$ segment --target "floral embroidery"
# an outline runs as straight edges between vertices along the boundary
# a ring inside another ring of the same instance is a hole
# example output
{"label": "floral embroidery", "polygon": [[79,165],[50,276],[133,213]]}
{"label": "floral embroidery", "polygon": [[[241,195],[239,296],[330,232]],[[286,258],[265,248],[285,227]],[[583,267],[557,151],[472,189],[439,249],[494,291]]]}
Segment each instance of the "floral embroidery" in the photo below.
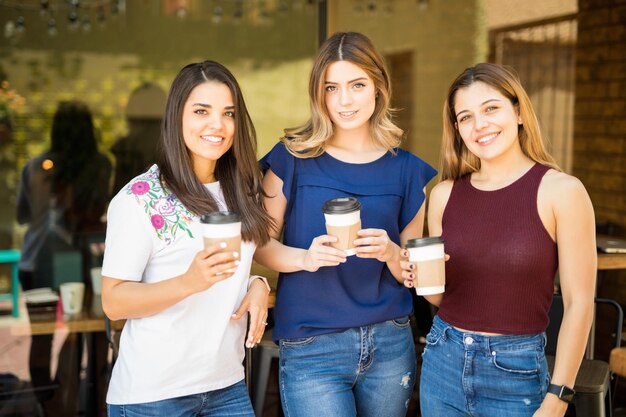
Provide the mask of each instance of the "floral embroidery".
{"label": "floral embroidery", "polygon": [[144,181],[136,181],[138,182],[134,182],[131,186],[131,192],[136,195],[143,195],[149,191],[150,190],[150,186],[148,182]]}
{"label": "floral embroidery", "polygon": [[185,208],[183,204],[166,188],[161,185],[158,168],[155,164],[149,171],[138,177],[126,187],[126,193],[134,196],[137,202],[143,206],[145,212],[149,217],[152,225],[159,239],[161,239],[168,245],[174,241],[177,233],[181,231],[186,232],[189,237],[194,238],[189,226],[195,216]]}

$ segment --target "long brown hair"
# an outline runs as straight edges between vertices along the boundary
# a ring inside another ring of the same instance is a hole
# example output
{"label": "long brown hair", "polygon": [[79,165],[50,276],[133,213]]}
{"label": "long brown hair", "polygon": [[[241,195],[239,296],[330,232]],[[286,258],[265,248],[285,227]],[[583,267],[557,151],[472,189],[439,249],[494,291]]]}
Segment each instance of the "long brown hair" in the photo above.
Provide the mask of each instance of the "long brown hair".
{"label": "long brown hair", "polygon": [[309,90],[311,117],[309,121],[300,127],[285,129],[285,135],[281,139],[285,144],[290,153],[297,157],[303,158],[316,157],[323,153],[325,142],[333,136],[334,130],[325,102],[325,78],[328,67],[333,63],[339,61],[345,61],[355,64],[365,72],[373,81],[377,94],[375,109],[370,119],[370,127],[372,136],[375,141],[390,151],[399,146],[404,132],[391,121],[390,96],[391,84],[389,75],[382,57],[375,49],[370,40],[364,34],[353,32],[338,32],[325,41],[316,55],[310,77],[308,90]]}
{"label": "long brown hair", "polygon": [[192,90],[200,84],[211,81],[223,83],[228,87],[234,100],[235,112],[235,128],[233,146],[216,161],[215,176],[220,183],[229,210],[237,212],[242,216],[242,237],[246,240],[262,245],[269,241],[268,224],[274,223],[265,210],[262,202],[264,194],[261,183],[261,172],[256,159],[256,132],[248,112],[238,83],[230,71],[219,63],[210,61],[186,65],[174,79],[168,95],[163,123],[159,161],[162,182],[172,191],[188,210],[198,215],[218,210],[218,204],[194,173],[191,155],[185,144],[182,132],[182,115],[184,106]]}
{"label": "long brown hair", "polygon": [[455,100],[457,92],[461,89],[466,88],[475,82],[482,82],[497,90],[512,103],[514,107],[518,108],[523,124],[518,126],[518,136],[523,153],[532,160],[560,171],[560,169],[553,158],[546,150],[537,117],[532,106],[530,99],[521,84],[518,76],[514,69],[491,63],[480,63],[463,71],[454,81],[449,89],[443,109],[443,134],[442,138],[440,168],[441,180],[456,179],[480,169],[480,159],[469,151],[465,145],[456,127]]}

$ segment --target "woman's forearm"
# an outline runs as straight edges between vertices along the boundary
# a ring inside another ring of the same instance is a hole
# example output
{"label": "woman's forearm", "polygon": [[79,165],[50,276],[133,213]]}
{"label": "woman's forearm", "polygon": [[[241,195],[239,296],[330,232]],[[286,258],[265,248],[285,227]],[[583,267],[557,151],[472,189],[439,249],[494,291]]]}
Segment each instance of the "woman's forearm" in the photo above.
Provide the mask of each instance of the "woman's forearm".
{"label": "woman's forearm", "polygon": [[593,317],[593,298],[589,301],[581,301],[572,303],[572,305],[566,307],[561,326],[559,331],[557,349],[554,370],[552,374],[552,383],[566,386],[573,387],[584,354]]}
{"label": "woman's forearm", "polygon": [[290,247],[283,244],[276,239],[272,238],[267,244],[255,251],[254,260],[258,263],[272,270],[280,272],[294,272],[304,270],[304,260],[307,250],[303,249]]}
{"label": "woman's forearm", "polygon": [[112,320],[139,318],[151,316],[181,301],[192,293],[189,287],[183,284],[180,276],[154,283],[148,283],[120,280],[107,277],[103,277],[102,287],[102,303],[104,312]]}

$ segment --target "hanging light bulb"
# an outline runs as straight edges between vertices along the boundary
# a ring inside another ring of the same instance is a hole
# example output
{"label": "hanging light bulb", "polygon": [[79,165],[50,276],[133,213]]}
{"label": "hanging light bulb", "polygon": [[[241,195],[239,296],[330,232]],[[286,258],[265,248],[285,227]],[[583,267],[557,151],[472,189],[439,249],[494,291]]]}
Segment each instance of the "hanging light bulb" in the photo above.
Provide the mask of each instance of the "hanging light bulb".
{"label": "hanging light bulb", "polygon": [[68,25],[71,30],[76,30],[79,24],[79,17],[77,12],[75,8],[72,8],[68,14]]}
{"label": "hanging light bulb", "polygon": [[54,18],[50,18],[48,22],[48,35],[52,36],[56,36],[57,32],[57,27],[56,22]]}
{"label": "hanging light bulb", "polygon": [[223,11],[221,7],[220,6],[216,6],[213,11],[212,18],[212,22],[216,24],[219,24],[222,20],[223,15]]}
{"label": "hanging light bulb", "polygon": [[110,7],[110,11],[112,16],[116,16],[119,12],[120,11],[119,6],[119,2],[116,0],[112,0],[111,3]]}
{"label": "hanging light bulb", "polygon": [[243,19],[243,9],[241,3],[238,3],[238,4],[233,14],[233,23],[238,24],[240,24]]}
{"label": "hanging light bulb", "polygon": [[49,0],[41,0],[40,3],[40,14],[42,17],[47,16],[49,12],[49,8],[50,4],[49,5]]}
{"label": "hanging light bulb", "polygon": [[8,39],[12,39],[15,34],[16,28],[15,24],[12,20],[8,20],[5,24],[4,29],[4,37]]}
{"label": "hanging light bulb", "polygon": [[25,19],[23,16],[19,16],[16,21],[15,29],[18,34],[23,34],[25,30]]}
{"label": "hanging light bulb", "polygon": [[104,26],[106,19],[105,10],[103,6],[99,6],[96,12],[96,19],[97,23],[101,26]]}
{"label": "hanging light bulb", "polygon": [[82,20],[82,30],[85,32],[90,32],[92,27],[90,17],[87,15],[85,15]]}

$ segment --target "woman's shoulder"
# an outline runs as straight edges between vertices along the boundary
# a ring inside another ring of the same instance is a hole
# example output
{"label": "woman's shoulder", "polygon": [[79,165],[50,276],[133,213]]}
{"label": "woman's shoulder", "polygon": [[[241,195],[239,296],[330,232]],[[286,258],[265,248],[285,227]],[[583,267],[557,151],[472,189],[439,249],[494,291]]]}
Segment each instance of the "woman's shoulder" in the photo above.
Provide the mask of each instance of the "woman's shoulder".
{"label": "woman's shoulder", "polygon": [[545,174],[540,184],[540,196],[546,196],[552,203],[556,207],[570,208],[584,201],[589,201],[590,199],[583,183],[576,177],[554,169],[549,169]]}
{"label": "woman's shoulder", "polygon": [[160,178],[160,172],[157,165],[153,165],[148,171],[136,177],[120,190],[110,204],[109,213],[116,213],[122,216],[130,210],[134,210],[140,218],[145,218],[153,227],[157,237],[167,244],[171,243],[178,232],[185,232],[190,235],[189,227],[197,217],[187,209],[178,198],[162,185]]}
{"label": "woman's shoulder", "polygon": [[586,193],[583,183],[576,177],[558,170],[550,168],[545,174],[541,182],[541,186],[550,190],[556,191],[560,190],[567,193],[584,191]]}

